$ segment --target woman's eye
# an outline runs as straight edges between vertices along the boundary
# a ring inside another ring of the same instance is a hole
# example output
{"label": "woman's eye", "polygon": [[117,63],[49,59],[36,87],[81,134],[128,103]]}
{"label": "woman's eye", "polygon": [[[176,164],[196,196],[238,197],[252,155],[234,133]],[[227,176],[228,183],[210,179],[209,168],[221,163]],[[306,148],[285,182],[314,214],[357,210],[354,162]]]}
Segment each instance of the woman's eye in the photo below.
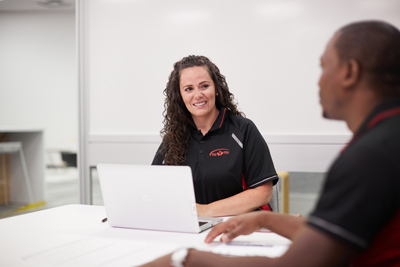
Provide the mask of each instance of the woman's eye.
{"label": "woman's eye", "polygon": [[189,91],[193,89],[190,87],[189,87],[185,89],[185,91]]}
{"label": "woman's eye", "polygon": [[203,88],[208,88],[209,86],[210,85],[207,84],[203,85]]}

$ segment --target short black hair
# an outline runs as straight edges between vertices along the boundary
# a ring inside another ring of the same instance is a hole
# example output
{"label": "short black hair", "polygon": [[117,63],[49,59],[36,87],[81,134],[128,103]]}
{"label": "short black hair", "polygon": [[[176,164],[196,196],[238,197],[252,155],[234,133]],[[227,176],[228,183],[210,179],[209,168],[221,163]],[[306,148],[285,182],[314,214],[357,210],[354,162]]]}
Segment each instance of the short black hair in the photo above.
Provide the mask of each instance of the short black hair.
{"label": "short black hair", "polygon": [[363,21],[352,23],[345,26],[338,30],[338,36],[335,45],[338,55],[341,61],[347,61],[354,58],[360,65],[362,72],[368,80],[373,88],[380,97],[387,98],[400,97],[400,32],[397,28],[390,24],[382,21]]}

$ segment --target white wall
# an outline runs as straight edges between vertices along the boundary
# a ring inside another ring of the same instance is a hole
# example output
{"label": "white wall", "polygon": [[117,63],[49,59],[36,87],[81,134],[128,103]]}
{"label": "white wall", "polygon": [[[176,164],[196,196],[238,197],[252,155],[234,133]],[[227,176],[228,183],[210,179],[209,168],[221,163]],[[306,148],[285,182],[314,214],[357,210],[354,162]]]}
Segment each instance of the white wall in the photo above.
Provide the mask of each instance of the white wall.
{"label": "white wall", "polygon": [[349,134],[348,130],[344,123],[327,121],[322,118],[318,95],[319,59],[328,41],[339,27],[353,21],[369,19],[383,19],[400,27],[400,1],[386,0],[334,0],[330,1],[312,0],[271,0],[267,1],[253,0],[242,1],[218,0],[186,1],[182,0],[136,1],[97,0],[87,2],[87,62],[89,99],[89,134],[157,134],[162,127],[163,91],[174,62],[190,54],[201,54],[211,58],[226,77],[231,90],[239,102],[239,106],[255,123],[263,134]]}
{"label": "white wall", "polygon": [[75,28],[75,11],[52,11],[51,13],[43,11],[0,11],[0,125],[16,125],[40,127],[45,128],[45,148],[51,148],[77,150],[77,136],[78,104]]}

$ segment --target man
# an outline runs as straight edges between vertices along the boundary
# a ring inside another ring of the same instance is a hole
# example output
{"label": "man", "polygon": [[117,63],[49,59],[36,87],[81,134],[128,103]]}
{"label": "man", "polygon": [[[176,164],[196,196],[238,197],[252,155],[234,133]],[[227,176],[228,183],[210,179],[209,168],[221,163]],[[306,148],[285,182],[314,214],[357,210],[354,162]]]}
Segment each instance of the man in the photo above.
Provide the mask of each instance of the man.
{"label": "man", "polygon": [[400,266],[400,31],[386,22],[367,21],[350,24],[340,29],[329,42],[321,59],[322,74],[319,81],[320,93],[320,102],[323,109],[323,116],[331,119],[344,120],[354,134],[353,138],[334,163],[328,173],[322,194],[315,209],[308,219],[267,212],[254,212],[235,217],[214,227],[204,241],[209,244],[214,238],[223,233],[222,242],[228,242],[237,236],[249,234],[263,227],[267,228],[292,240],[292,244],[284,255],[279,258],[272,259],[264,257],[224,257],[220,255],[190,249],[178,251],[154,261],[150,266],[286,266],[368,266]]}

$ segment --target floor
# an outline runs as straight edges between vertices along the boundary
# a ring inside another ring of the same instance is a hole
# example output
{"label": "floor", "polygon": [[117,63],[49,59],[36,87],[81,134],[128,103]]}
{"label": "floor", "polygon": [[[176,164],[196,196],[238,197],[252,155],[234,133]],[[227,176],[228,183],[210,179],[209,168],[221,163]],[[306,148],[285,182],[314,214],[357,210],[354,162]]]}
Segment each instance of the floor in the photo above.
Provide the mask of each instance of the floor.
{"label": "floor", "polygon": [[[46,205],[38,208],[19,212],[15,212],[15,207],[10,207],[0,206],[0,219],[12,216],[14,216],[39,210],[71,204],[79,204],[79,187],[78,170],[75,168],[52,168],[50,169],[46,169],[45,187]],[[321,173],[290,173],[290,191],[289,195],[290,201],[290,213],[295,214],[300,214],[303,216],[307,216],[312,211],[322,185],[324,175]],[[92,175],[93,179],[93,205],[103,205],[100,187],[96,170],[93,170]]]}

